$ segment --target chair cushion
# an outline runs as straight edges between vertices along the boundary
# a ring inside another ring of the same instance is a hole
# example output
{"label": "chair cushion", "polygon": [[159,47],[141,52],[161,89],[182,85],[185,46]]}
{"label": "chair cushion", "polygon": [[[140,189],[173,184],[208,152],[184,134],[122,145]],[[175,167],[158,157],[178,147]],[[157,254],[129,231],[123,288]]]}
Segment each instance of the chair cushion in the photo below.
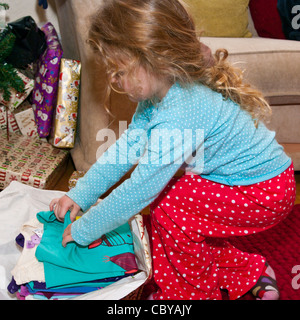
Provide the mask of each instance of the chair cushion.
{"label": "chair cushion", "polygon": [[300,62],[300,42],[296,41],[256,37],[250,38],[238,38],[204,37],[200,40],[210,47],[213,53],[217,48],[224,48],[228,50],[230,61],[245,71],[244,76],[246,80],[263,93],[271,105],[287,105],[300,104]]}
{"label": "chair cushion", "polygon": [[281,19],[279,13],[277,9],[277,0],[250,0],[249,6],[252,18],[256,29],[259,36],[262,37],[282,39],[286,38],[283,32]]}
{"label": "chair cushion", "polygon": [[249,0],[209,0],[211,1],[203,0],[185,0],[195,21],[197,29],[202,32],[204,36],[215,37],[251,37],[252,35],[248,28],[248,8]]}

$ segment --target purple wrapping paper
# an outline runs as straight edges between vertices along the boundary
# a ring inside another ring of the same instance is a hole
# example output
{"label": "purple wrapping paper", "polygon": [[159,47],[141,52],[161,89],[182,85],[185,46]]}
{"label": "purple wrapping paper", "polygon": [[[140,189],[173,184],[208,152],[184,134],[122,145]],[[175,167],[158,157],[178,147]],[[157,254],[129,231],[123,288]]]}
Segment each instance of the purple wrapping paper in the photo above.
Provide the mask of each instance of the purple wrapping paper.
{"label": "purple wrapping paper", "polygon": [[56,105],[59,72],[60,68],[60,63],[63,52],[55,29],[52,24],[49,22],[40,29],[46,34],[47,48],[43,54],[39,59],[38,64],[38,70],[36,75],[32,98],[32,106],[35,114],[35,118],[38,133],[41,138],[46,138],[50,134],[53,121],[53,115]]}

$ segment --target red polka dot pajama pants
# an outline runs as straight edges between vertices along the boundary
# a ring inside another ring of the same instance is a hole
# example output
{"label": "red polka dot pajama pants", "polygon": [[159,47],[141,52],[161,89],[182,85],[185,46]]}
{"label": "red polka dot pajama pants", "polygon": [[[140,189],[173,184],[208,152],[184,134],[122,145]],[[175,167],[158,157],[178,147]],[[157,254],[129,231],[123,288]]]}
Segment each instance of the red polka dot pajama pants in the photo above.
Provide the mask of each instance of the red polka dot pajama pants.
{"label": "red polka dot pajama pants", "polygon": [[295,183],[293,165],[276,177],[266,181],[247,186],[230,186],[212,182],[197,175],[186,174],[180,177],[174,177],[150,207],[151,217],[151,237],[153,264],[153,279],[159,290],[153,294],[153,299],[222,299],[220,289],[227,289],[230,299],[237,299],[247,292],[254,286],[262,272],[265,264],[265,258],[259,255],[243,252],[232,246],[226,239],[231,236],[243,236],[266,230],[283,220],[291,211],[295,200]]}

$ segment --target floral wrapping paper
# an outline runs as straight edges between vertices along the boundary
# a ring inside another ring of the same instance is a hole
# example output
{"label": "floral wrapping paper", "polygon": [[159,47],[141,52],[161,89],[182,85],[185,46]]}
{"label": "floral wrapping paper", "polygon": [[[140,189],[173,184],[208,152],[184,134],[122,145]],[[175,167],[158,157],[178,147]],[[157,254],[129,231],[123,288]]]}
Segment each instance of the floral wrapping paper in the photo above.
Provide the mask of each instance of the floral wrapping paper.
{"label": "floral wrapping paper", "polygon": [[66,59],[62,58],[61,61],[58,90],[57,99],[53,129],[49,141],[54,146],[60,148],[73,148],[75,143],[76,126],[77,122],[77,116],[80,84],[81,64],[80,62],[76,60]]}
{"label": "floral wrapping paper", "polygon": [[11,181],[17,181],[41,189],[47,189],[52,188],[62,174],[68,159],[69,151],[55,148],[50,144],[39,139],[21,135],[20,133],[11,134],[8,142],[5,132],[0,132],[0,189],[4,189],[9,185]]}
{"label": "floral wrapping paper", "polygon": [[52,24],[49,22],[40,29],[46,34],[47,48],[38,60],[38,71],[35,78],[35,83],[33,91],[32,106],[35,114],[35,118],[37,125],[37,130],[40,137],[45,138],[49,136],[51,130],[56,102],[60,64],[63,51],[55,29]]}

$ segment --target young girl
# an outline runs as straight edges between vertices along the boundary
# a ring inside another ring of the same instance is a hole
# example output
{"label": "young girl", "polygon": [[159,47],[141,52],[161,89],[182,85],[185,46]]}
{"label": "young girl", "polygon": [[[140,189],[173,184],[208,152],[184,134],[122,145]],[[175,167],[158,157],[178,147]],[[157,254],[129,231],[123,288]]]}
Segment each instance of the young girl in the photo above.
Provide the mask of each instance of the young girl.
{"label": "young girl", "polygon": [[[177,0],[106,0],[93,17],[89,35],[91,44],[107,68],[109,87],[126,94],[139,104],[128,128],[121,136],[97,161],[75,187],[64,196],[51,202],[50,209],[54,210],[58,219],[63,220],[66,211],[70,209],[73,222],[80,208],[87,213],[67,227],[63,236],[63,246],[72,241],[85,246],[123,223],[150,204],[151,220],[151,232],[154,280],[158,290],[152,294],[151,299],[221,299],[221,289],[227,289],[231,299],[237,299],[250,290],[259,299],[278,299],[279,295],[274,273],[263,256],[242,252],[225,240],[231,236],[245,236],[270,228],[284,219],[292,209],[295,198],[295,184],[291,160],[274,138],[274,132],[269,131],[261,121],[269,114],[270,108],[260,93],[243,83],[241,73],[226,62],[227,50],[218,50],[212,61],[198,38],[193,21],[182,3]],[[137,165],[131,176],[96,206],[90,207],[135,164]],[[175,175],[180,168],[185,170],[185,174],[180,176]]]}

